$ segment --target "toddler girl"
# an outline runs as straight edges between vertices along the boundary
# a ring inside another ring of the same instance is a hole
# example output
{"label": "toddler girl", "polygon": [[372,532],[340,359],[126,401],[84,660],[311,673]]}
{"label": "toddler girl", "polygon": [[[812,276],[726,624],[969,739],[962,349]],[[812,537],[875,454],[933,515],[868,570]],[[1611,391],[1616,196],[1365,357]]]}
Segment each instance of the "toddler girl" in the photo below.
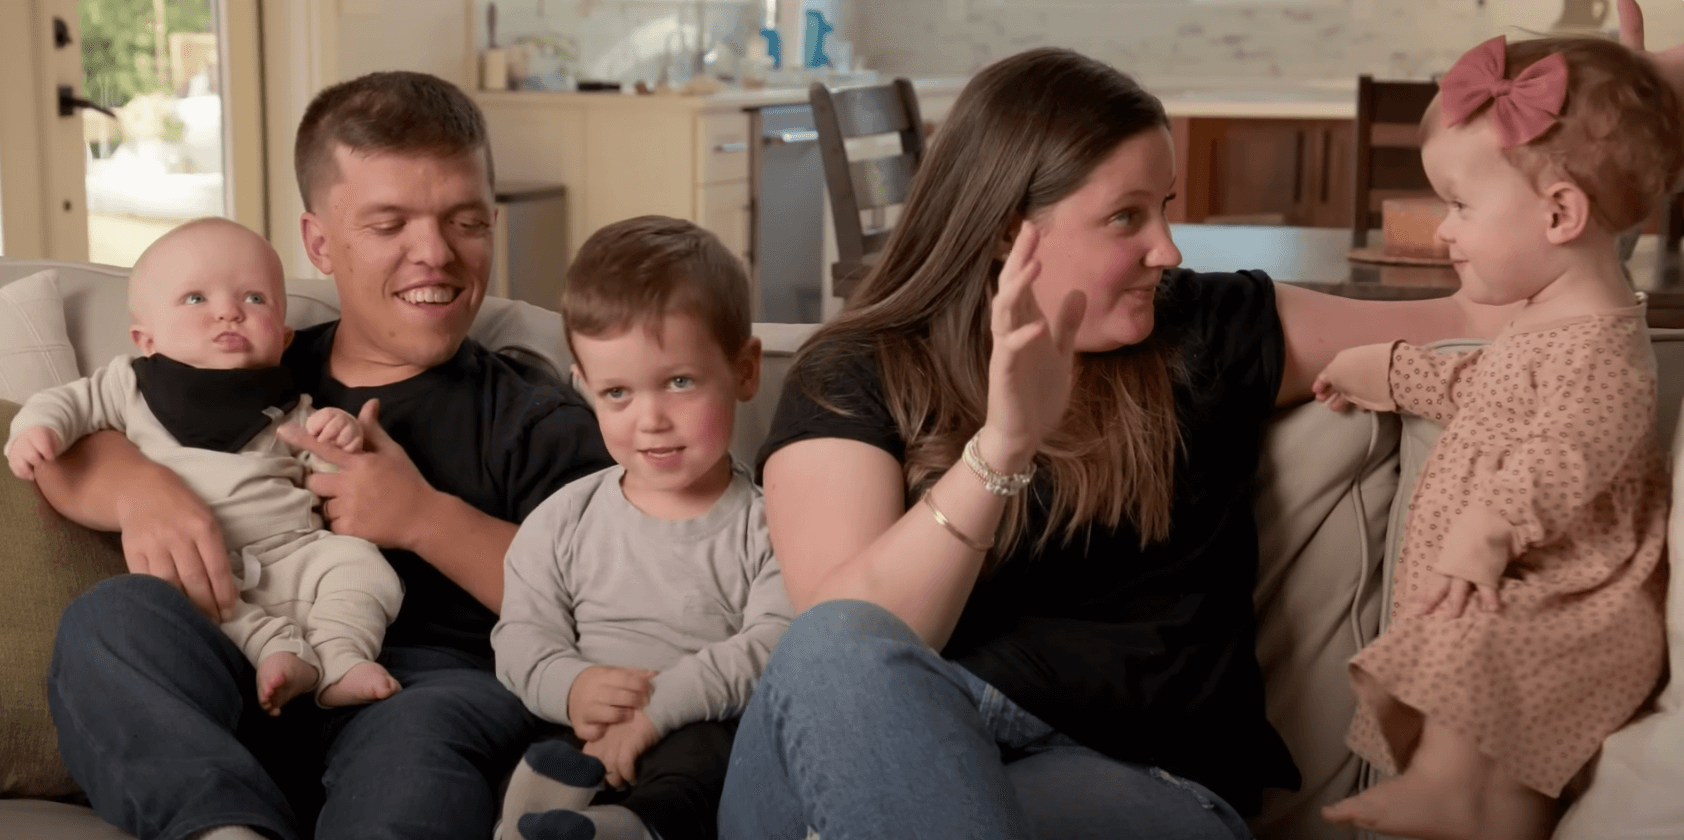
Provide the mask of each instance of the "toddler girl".
{"label": "toddler girl", "polygon": [[1398,568],[1390,629],[1350,663],[1358,710],[1348,738],[1353,749],[1380,768],[1402,774],[1324,810],[1326,818],[1401,836],[1427,838],[1547,838],[1556,819],[1555,799],[1608,735],[1630,718],[1654,688],[1663,664],[1663,544],[1669,497],[1654,432],[1655,370],[1641,303],[1623,281],[1614,246],[1616,235],[1646,219],[1684,170],[1684,123],[1679,99],[1645,59],[1610,41],[1552,38],[1509,44],[1497,37],[1466,54],[1445,76],[1423,122],[1422,162],[1436,191],[1451,207],[1440,229],[1469,299],[1513,307],[1513,321],[1487,347],[1447,355],[1398,343],[1354,348],[1338,355],[1316,382],[1317,398],[1330,405],[1410,412],[1446,426],[1414,493]]}

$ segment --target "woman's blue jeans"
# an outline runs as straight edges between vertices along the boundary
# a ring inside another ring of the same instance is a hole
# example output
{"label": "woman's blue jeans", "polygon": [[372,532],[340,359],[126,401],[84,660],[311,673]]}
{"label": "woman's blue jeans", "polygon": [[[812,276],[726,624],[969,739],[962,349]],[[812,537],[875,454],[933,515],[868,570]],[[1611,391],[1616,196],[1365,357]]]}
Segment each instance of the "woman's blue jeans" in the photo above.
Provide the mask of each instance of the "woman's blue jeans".
{"label": "woman's blue jeans", "polygon": [[1106,838],[1113,840],[1244,840],[1251,836],[1244,821],[1224,800],[1200,785],[1157,768],[1114,761],[1058,733],[960,665],[942,658],[892,613],[861,601],[836,601],[817,605],[794,620],[774,653],[738,729],[719,813],[721,840],[801,840],[814,830],[822,840],[886,837],[1071,840]]}

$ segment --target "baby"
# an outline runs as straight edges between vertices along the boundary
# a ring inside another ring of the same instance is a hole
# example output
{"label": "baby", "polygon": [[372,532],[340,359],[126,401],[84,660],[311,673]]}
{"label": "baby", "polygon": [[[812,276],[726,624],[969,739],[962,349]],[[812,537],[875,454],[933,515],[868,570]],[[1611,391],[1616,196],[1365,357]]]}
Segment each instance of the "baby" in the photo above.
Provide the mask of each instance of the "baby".
{"label": "baby", "polygon": [[303,481],[309,466],[301,451],[279,442],[274,431],[285,422],[300,422],[314,438],[352,452],[361,451],[362,427],[349,413],[332,408],[314,412],[279,361],[293,333],[285,324],[286,297],[279,259],[265,240],[240,225],[221,219],[201,219],[171,230],[142,253],[129,277],[131,337],[142,356],[117,358],[92,376],[32,395],[13,420],[5,453],[14,475],[32,481],[36,467],[55,458],[76,440],[103,428],[122,432],[149,458],[175,471],[211,507],[222,530],[241,591],[240,602],[221,627],[256,667],[256,695],[261,707],[274,716],[290,699],[314,688],[323,706],[353,705],[387,698],[400,686],[374,658],[402,600],[402,584],[372,542],[327,532]]}
{"label": "baby", "polygon": [[1684,122],[1678,97],[1643,58],[1610,41],[1555,38],[1509,44],[1497,37],[1464,56],[1445,76],[1423,122],[1422,163],[1436,191],[1451,207],[1437,234],[1446,242],[1469,300],[1513,307],[1513,319],[1487,347],[1448,355],[1399,343],[1355,348],[1338,355],[1316,382],[1317,397],[1332,406],[1407,411],[1445,425],[1411,501],[1388,632],[1354,658],[1349,668],[1359,704],[1348,741],[1359,754],[1396,777],[1324,810],[1327,818],[1402,837],[1542,840],[1552,833],[1560,790],[1647,698],[1662,673],[1664,649],[1663,590],[1668,488],[1655,434],[1656,376],[1642,304],[1624,282],[1614,247],[1615,236],[1646,219],[1684,171]]}

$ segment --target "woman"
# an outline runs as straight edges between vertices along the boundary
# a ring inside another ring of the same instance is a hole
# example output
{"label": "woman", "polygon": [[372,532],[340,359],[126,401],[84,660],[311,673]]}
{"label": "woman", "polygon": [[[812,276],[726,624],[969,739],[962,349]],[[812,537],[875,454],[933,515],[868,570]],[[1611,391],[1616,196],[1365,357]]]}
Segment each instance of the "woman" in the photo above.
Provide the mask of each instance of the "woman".
{"label": "woman", "polygon": [[1264,718],[1251,600],[1258,558],[1251,492],[1264,424],[1276,407],[1308,400],[1312,379],[1339,349],[1392,336],[1413,342],[1494,333],[1504,314],[1456,298],[1389,304],[1339,299],[1273,283],[1260,273],[1201,275],[1181,270],[1165,214],[1176,170],[1163,106],[1118,70],[1068,51],[1044,49],[1009,57],[971,80],[926,156],[890,243],[846,312],[818,332],[798,356],[761,459],[770,532],[797,612],[742,722],[720,813],[723,838],[876,837],[1243,838],[1263,787],[1295,787],[1299,776],[1283,743]]}

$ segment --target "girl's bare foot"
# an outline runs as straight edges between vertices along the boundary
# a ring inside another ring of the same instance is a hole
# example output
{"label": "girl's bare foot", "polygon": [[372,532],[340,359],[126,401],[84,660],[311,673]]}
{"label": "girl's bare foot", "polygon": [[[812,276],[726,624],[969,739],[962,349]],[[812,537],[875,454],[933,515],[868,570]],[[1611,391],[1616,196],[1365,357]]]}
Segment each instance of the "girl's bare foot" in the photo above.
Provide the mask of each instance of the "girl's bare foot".
{"label": "girl's bare foot", "polygon": [[318,678],[317,669],[294,654],[284,651],[271,654],[260,663],[257,674],[257,693],[260,705],[271,716],[279,715],[285,704],[295,697],[312,689]]}
{"label": "girl's bare foot", "polygon": [[1382,834],[1426,840],[1548,840],[1557,818],[1555,801],[1523,785],[1478,751],[1473,741],[1426,720],[1420,744],[1405,773],[1323,809],[1323,817],[1329,821],[1353,824]]}
{"label": "girl's bare foot", "polygon": [[400,690],[401,686],[383,667],[369,660],[354,666],[337,682],[322,690],[318,698],[321,705],[329,707],[358,705],[388,698]]}

